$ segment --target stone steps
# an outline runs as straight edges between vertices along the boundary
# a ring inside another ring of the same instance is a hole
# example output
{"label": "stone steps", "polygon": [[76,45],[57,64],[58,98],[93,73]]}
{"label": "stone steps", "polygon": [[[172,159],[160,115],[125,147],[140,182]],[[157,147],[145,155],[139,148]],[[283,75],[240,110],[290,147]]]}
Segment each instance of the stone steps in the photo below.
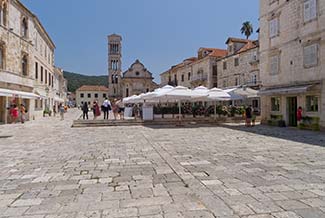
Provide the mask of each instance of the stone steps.
{"label": "stone steps", "polygon": [[[186,118],[181,121],[180,121],[176,119],[157,119],[152,121],[134,120],[76,120],[74,121],[72,126],[73,128],[92,127],[97,127],[118,126],[192,126],[192,127],[196,126],[213,125],[217,125],[223,123],[227,123],[227,120],[223,120],[205,119],[204,118],[200,119],[190,119]],[[232,120],[232,123],[239,123],[243,121],[244,120],[239,119],[237,120]]]}

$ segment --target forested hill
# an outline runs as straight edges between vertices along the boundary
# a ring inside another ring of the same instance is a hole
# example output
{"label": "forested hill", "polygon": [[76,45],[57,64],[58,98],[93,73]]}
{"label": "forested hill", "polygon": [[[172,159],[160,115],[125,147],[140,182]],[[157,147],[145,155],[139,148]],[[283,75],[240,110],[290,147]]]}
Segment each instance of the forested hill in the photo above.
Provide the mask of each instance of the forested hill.
{"label": "forested hill", "polygon": [[101,85],[108,86],[108,76],[88,76],[76,73],[64,71],[64,77],[67,79],[68,83],[68,91],[71,92],[76,92],[74,91],[83,85]]}

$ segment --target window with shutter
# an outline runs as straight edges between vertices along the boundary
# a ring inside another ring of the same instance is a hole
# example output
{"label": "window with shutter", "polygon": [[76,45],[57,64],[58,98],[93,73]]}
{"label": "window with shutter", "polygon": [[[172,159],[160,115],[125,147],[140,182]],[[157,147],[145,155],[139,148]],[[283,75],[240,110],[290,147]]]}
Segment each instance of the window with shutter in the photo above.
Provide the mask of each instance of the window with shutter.
{"label": "window with shutter", "polygon": [[316,18],[317,16],[317,0],[305,0],[304,3],[304,22],[307,22]]}
{"label": "window with shutter", "polygon": [[270,58],[270,73],[271,75],[275,75],[279,73],[279,56],[277,55]]}
{"label": "window with shutter", "polygon": [[278,24],[278,18],[276,18],[272,19],[269,23],[270,27],[269,26],[270,30],[270,38],[276,37],[279,33]]}
{"label": "window with shutter", "polygon": [[318,63],[318,44],[313,44],[311,45],[305,46],[303,50],[304,64],[305,67],[312,67],[317,65]]}

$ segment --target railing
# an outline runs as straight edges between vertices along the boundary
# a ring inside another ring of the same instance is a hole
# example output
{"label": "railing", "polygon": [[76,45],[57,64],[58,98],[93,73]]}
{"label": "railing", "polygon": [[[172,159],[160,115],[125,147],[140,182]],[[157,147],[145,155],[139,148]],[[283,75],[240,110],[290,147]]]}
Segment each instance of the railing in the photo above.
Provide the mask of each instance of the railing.
{"label": "railing", "polygon": [[260,81],[249,81],[251,82],[246,82],[245,85],[251,87],[253,87],[261,85],[262,82]]}
{"label": "railing", "polygon": [[259,57],[254,57],[248,62],[251,64],[255,64],[259,63],[260,60]]}
{"label": "railing", "polygon": [[203,75],[201,76],[196,76],[192,78],[192,82],[199,81],[207,81],[208,80],[208,76],[207,75]]}

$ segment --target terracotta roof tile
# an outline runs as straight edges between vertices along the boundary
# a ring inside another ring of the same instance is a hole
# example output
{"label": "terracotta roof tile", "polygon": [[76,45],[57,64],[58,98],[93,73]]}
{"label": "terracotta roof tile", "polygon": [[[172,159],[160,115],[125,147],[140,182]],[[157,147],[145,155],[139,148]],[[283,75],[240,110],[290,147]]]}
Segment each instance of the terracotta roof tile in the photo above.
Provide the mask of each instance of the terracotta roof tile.
{"label": "terracotta roof tile", "polygon": [[107,87],[103,86],[88,85],[84,85],[82,86],[76,90],[79,91],[97,91],[108,92],[109,89]]}
{"label": "terracotta roof tile", "polygon": [[258,44],[256,42],[252,41],[248,41],[244,47],[240,49],[237,53],[240,53],[254,48],[258,47]]}
{"label": "terracotta roof tile", "polygon": [[230,41],[235,42],[243,43],[252,42],[252,40],[239,38],[229,37],[226,42],[227,45]]}
{"label": "terracotta roof tile", "polygon": [[185,61],[189,61],[193,62],[197,60],[197,57],[191,57],[184,60]]}
{"label": "terracotta roof tile", "polygon": [[227,55],[227,50],[215,48],[200,48],[200,51],[207,51],[209,52],[208,56],[215,57],[223,57]]}

